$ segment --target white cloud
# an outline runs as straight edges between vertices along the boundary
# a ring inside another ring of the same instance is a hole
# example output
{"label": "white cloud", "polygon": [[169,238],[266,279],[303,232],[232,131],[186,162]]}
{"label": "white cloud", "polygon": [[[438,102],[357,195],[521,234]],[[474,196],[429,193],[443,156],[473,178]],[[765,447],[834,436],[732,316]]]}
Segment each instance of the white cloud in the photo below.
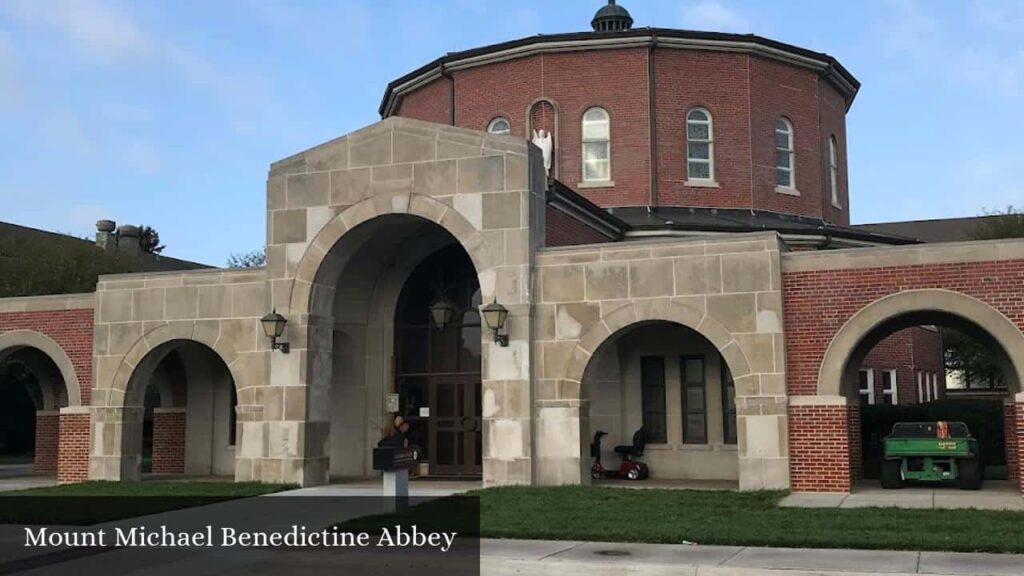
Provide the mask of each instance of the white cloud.
{"label": "white cloud", "polygon": [[682,10],[682,24],[685,28],[721,32],[733,32],[746,33],[751,31],[751,24],[748,19],[729,8],[724,4],[716,0],[702,0],[686,5]]}
{"label": "white cloud", "polygon": [[150,50],[151,42],[132,18],[124,11],[94,0],[59,0],[52,2],[40,2],[36,0],[7,0],[0,4],[0,9],[16,20],[28,25],[45,27],[55,30],[92,56],[104,59],[118,59],[142,55]]}

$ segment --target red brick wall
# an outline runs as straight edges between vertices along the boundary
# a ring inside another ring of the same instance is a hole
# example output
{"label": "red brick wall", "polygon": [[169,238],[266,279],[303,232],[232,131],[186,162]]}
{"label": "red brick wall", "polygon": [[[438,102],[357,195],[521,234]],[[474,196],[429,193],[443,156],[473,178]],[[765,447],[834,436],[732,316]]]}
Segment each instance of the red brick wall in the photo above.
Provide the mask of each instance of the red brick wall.
{"label": "red brick wall", "polygon": [[943,390],[944,370],[941,338],[939,332],[919,327],[913,327],[898,331],[886,337],[872,349],[861,364],[861,368],[870,368],[874,370],[874,395],[876,404],[882,402],[883,381],[880,373],[885,370],[896,369],[897,375],[898,402],[902,405],[924,402],[929,396],[919,397],[918,393],[917,378],[919,372],[935,374],[940,384],[940,396]]}
{"label": "red brick wall", "polygon": [[791,462],[791,487],[793,491],[849,492],[851,488],[849,426],[850,415],[846,405],[829,406],[789,406],[789,446]]}
{"label": "red brick wall", "polygon": [[[914,368],[916,372],[934,373],[937,377],[939,398],[945,397],[945,365],[941,331],[933,331],[922,328],[912,328]],[[916,395],[916,373],[914,378],[914,389]]]}
{"label": "red brick wall", "polygon": [[399,111],[399,115],[444,124],[451,124],[451,111],[450,107],[451,95],[451,81],[445,78],[432,81],[418,90],[405,95],[402,100]]}
{"label": "red brick wall", "polygon": [[863,465],[861,419],[860,408],[859,404],[851,404],[847,406],[849,437],[850,477],[854,481],[863,479]]}
{"label": "red brick wall", "polygon": [[[845,101],[813,71],[744,54],[660,48],[653,51],[655,111],[657,125],[658,205],[753,208],[824,217],[843,225],[849,222],[845,183]],[[456,125],[482,131],[497,115],[509,119],[513,135],[527,137],[528,109],[540,98],[550,99],[556,106],[554,177],[603,207],[651,205],[650,102],[647,47],[540,54],[452,72],[455,82]],[[581,175],[581,118],[587,107],[603,106],[611,116],[613,188],[578,188]],[[713,113],[715,170],[719,188],[686,187],[685,112],[699,105]],[[775,193],[774,125],[780,114],[789,117],[795,128],[797,186],[803,195],[796,197]],[[449,82],[441,78],[405,96],[397,114],[448,124]],[[825,199],[827,191],[824,151],[831,133],[839,140],[844,209],[835,211]]]}
{"label": "red brick wall", "polygon": [[34,470],[35,474],[53,475],[57,474],[58,464],[59,430],[59,413],[55,411],[40,411],[36,413],[34,456]]}
{"label": "red brick wall", "polygon": [[87,413],[60,414],[60,446],[57,473],[58,481],[62,483],[84,481],[88,479],[90,444],[91,416]]}
{"label": "red brick wall", "polygon": [[[825,80],[818,79],[818,97],[820,132],[820,146],[822,161],[822,196],[823,216],[826,221],[848,226],[850,220],[849,216],[851,208],[848,185],[846,130],[846,102],[835,88]],[[835,208],[832,203],[829,161],[829,138],[834,135],[837,142],[839,204],[841,208]]]}
{"label": "red brick wall", "polygon": [[18,329],[33,330],[49,337],[61,347],[70,359],[75,371],[80,386],[83,406],[90,404],[92,381],[93,309],[75,309],[70,310],[0,313],[0,333]]}
{"label": "red brick wall", "polygon": [[1013,481],[1018,481],[1022,478],[1021,461],[1020,436],[1024,436],[1024,429],[1019,432],[1015,429],[1018,418],[1018,413],[1021,409],[1019,404],[1006,404],[1004,407],[1004,423],[1006,456],[1009,479]]}
{"label": "red brick wall", "polygon": [[975,297],[999,310],[1019,327],[1024,329],[1024,302],[1020,295],[1020,279],[1024,273],[1024,261],[998,261],[937,264],[840,270],[833,269],[802,272],[784,272],[783,279],[787,361],[787,387],[790,395],[816,395],[818,372],[827,347],[836,333],[855,313],[884,296],[908,290],[933,288],[956,291]]}
{"label": "red brick wall", "polygon": [[549,206],[546,209],[546,231],[545,245],[549,247],[608,242],[609,238],[563,212]]}
{"label": "red brick wall", "polygon": [[153,412],[153,437],[152,472],[156,474],[184,474],[185,444],[186,416],[184,411],[178,412]]}

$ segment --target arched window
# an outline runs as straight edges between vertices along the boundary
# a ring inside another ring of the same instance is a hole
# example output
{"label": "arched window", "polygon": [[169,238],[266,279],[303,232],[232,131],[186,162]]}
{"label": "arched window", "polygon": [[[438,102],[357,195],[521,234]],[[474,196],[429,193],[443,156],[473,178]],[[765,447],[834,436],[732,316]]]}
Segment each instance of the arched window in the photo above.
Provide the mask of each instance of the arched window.
{"label": "arched window", "polygon": [[611,180],[610,165],[610,119],[608,114],[604,109],[595,107],[589,109],[584,113],[582,121],[582,173],[584,182],[594,182],[607,181]]}
{"label": "arched window", "polygon": [[839,177],[838,148],[836,137],[834,135],[830,137],[829,150],[830,174],[830,185],[832,204],[837,207],[840,207]]}
{"label": "arched window", "polygon": [[687,180],[709,182],[714,181],[713,127],[711,115],[708,111],[702,108],[696,108],[687,113]]}
{"label": "arched window", "polygon": [[508,135],[511,131],[510,121],[503,117],[496,117],[490,121],[487,128],[487,132],[494,134]]}
{"label": "arched window", "polygon": [[781,117],[776,123],[775,132],[775,144],[777,156],[777,186],[790,190],[795,189],[795,164],[793,128],[789,120]]}

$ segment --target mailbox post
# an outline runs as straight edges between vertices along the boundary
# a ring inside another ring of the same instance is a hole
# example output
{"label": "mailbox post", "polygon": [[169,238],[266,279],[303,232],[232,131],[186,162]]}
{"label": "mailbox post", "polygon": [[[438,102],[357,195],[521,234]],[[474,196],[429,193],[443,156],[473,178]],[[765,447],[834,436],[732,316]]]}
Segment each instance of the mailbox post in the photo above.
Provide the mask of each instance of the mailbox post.
{"label": "mailbox post", "polygon": [[376,447],[373,451],[373,464],[374,470],[383,471],[383,496],[395,498],[397,502],[402,504],[398,507],[403,507],[408,497],[409,469],[418,464],[420,457],[418,448]]}

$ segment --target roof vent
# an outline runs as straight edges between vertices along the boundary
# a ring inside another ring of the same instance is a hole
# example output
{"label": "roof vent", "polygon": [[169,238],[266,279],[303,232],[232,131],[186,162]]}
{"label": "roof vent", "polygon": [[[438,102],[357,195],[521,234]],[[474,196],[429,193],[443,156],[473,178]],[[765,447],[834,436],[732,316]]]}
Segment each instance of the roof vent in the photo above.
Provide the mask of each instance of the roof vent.
{"label": "roof vent", "polygon": [[616,4],[616,0],[608,0],[608,4],[597,11],[591,23],[595,32],[613,32],[630,30],[633,24],[633,20],[627,9]]}

